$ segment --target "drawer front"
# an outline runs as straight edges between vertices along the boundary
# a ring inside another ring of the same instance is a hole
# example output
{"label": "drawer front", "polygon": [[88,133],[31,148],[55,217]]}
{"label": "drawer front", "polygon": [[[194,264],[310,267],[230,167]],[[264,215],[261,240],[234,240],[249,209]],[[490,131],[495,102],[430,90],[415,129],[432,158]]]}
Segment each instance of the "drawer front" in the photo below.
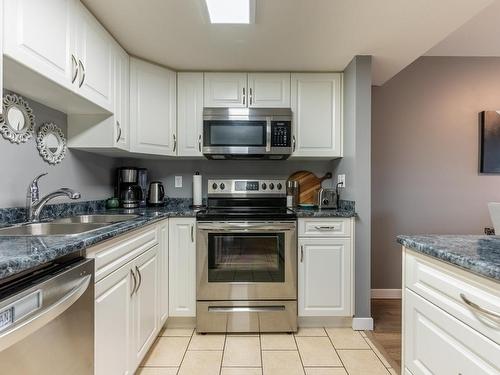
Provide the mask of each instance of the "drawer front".
{"label": "drawer front", "polygon": [[495,283],[488,280],[480,284],[481,278],[472,276],[468,279],[459,268],[453,273],[455,267],[446,267],[431,263],[406,251],[405,286],[428,300],[494,341],[500,344],[500,320],[478,311],[466,303],[461,295],[476,304],[500,315],[500,283],[495,290]]}
{"label": "drawer front", "polygon": [[155,225],[121,236],[116,240],[112,240],[105,244],[99,245],[94,249],[90,249],[90,256],[94,257],[96,269],[95,280],[97,282],[122,266],[135,257],[158,243],[158,230],[156,225]]}
{"label": "drawer front", "polygon": [[405,316],[404,325],[404,355],[405,361],[404,366],[410,370],[413,375],[426,375],[430,374],[451,375],[459,374],[492,375],[500,373],[500,346],[452,316],[416,294],[407,288],[405,294],[404,312]]}
{"label": "drawer front", "polygon": [[349,237],[351,234],[351,219],[333,219],[301,218],[298,220],[299,236],[308,237]]}

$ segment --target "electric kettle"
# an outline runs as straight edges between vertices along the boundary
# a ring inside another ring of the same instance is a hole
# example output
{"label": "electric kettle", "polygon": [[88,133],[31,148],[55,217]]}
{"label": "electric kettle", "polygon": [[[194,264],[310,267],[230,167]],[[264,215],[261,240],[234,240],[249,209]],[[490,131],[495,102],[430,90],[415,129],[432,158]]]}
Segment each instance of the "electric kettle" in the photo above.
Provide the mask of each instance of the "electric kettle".
{"label": "electric kettle", "polygon": [[164,188],[161,182],[159,181],[155,181],[151,182],[149,187],[147,204],[150,206],[159,206],[164,204],[164,200],[165,194]]}

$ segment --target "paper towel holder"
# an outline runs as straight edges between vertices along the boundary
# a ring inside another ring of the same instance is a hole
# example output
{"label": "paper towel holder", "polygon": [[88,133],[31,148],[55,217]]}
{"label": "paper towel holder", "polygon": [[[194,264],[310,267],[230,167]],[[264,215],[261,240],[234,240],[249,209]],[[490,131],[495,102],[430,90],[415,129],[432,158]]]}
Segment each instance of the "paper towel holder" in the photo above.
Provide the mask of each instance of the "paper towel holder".
{"label": "paper towel holder", "polygon": [[[194,184],[195,176],[200,176],[200,191],[202,188],[202,183],[200,173],[197,171],[196,171],[193,177],[193,202],[194,204]],[[200,210],[205,208],[207,207],[203,204],[197,205],[193,204],[188,207],[194,210]],[[201,196],[201,201],[203,201],[203,199]],[[201,194],[201,191],[200,192]]]}

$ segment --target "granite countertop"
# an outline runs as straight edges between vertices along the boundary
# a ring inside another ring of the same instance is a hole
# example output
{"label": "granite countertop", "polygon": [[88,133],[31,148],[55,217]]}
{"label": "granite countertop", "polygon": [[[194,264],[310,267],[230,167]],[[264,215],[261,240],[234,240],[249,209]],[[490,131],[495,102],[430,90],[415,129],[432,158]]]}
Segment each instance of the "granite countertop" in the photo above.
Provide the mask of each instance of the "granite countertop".
{"label": "granite countertop", "polygon": [[317,218],[326,217],[341,217],[345,218],[356,217],[356,214],[354,210],[344,209],[320,209],[316,208],[312,209],[304,209],[298,208],[294,210],[296,213],[298,218],[309,217],[319,217]]}
{"label": "granite countertop", "polygon": [[470,271],[479,275],[494,279],[500,283],[500,236],[470,235],[403,235],[397,237],[397,241],[404,246],[418,252],[435,258]]}
{"label": "granite countertop", "polygon": [[110,225],[94,231],[78,235],[64,236],[31,236],[27,237],[5,236],[0,236],[0,280],[37,267],[61,257],[84,249],[100,242],[124,233],[169,217],[195,217],[197,213],[186,204],[174,204],[156,208],[143,208],[132,210],[115,209],[107,210],[102,207],[93,210],[89,213],[95,214],[112,213],[136,213],[141,215],[134,219]]}

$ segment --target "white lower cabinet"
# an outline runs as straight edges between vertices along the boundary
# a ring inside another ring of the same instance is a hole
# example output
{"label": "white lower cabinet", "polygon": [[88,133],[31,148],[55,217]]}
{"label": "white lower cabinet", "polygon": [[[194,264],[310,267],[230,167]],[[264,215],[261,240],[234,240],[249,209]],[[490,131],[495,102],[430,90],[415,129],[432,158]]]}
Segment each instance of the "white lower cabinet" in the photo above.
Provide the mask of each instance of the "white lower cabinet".
{"label": "white lower cabinet", "polygon": [[404,248],[403,269],[405,287],[403,295],[403,312],[402,365],[406,374],[421,375],[434,374],[451,375],[462,374],[487,375],[500,374],[500,342],[498,342],[498,334],[500,327],[497,320],[487,314],[481,313],[473,306],[468,306],[460,296],[465,296],[479,306],[498,314],[500,305],[500,289],[494,281],[468,273],[461,269],[413,252]]}
{"label": "white lower cabinet", "polygon": [[[298,316],[339,317],[348,317],[353,315],[353,245],[352,230],[339,233],[336,228],[340,225],[344,228],[352,229],[354,219],[331,219],[331,223],[325,218],[319,219],[299,218],[298,263]],[[318,238],[316,233],[311,234],[305,229],[311,226],[321,228],[323,237]]]}
{"label": "white lower cabinet", "polygon": [[[89,249],[86,255],[96,257],[95,312],[95,375],[115,375],[133,374],[154,342],[168,315],[164,310],[169,307],[165,299],[168,294],[168,288],[166,271],[168,259],[168,221],[163,221],[158,224],[117,238],[106,244],[96,246],[95,250]],[[158,233],[158,236],[150,237],[150,232]],[[151,240],[146,242],[146,237]],[[129,256],[135,254],[134,258]]]}
{"label": "white lower cabinet", "polygon": [[195,218],[169,218],[169,317],[196,317],[196,229],[196,222]]}

